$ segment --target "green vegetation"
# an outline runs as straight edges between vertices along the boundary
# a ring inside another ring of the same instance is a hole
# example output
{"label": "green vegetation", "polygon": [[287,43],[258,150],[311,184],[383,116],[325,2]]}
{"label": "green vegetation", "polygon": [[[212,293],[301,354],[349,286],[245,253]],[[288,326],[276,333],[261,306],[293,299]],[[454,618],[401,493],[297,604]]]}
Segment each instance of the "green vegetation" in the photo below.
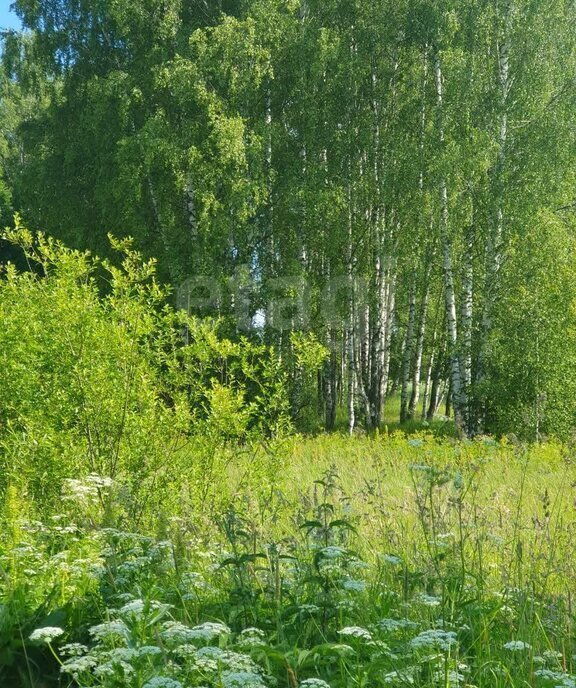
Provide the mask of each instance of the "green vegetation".
{"label": "green vegetation", "polygon": [[[192,314],[222,319],[222,333],[235,344],[243,337],[273,346],[283,360],[292,359],[289,393],[292,420],[303,430],[364,427],[368,432],[398,419],[385,416],[387,400],[398,395],[402,424],[433,416],[447,397],[460,435],[513,433],[531,442],[550,435],[568,440],[575,430],[576,253],[574,211],[576,12],[574,3],[556,0],[14,0],[24,31],[0,33],[0,221],[6,226],[17,211],[27,226],[83,250],[112,259],[107,233],[134,239],[134,249],[157,261],[159,281],[172,287],[173,300]],[[311,335],[327,351],[318,370],[300,374],[293,334]],[[0,253],[14,262],[16,256],[3,244]]]}
{"label": "green vegetation", "polygon": [[246,341],[236,344],[219,335],[219,323],[200,322],[167,306],[152,269],[126,242],[113,242],[123,257],[118,268],[18,228],[6,235],[26,252],[31,270],[19,272],[9,267],[0,281],[0,331],[4,385],[1,389],[0,682],[2,686],[92,688],[344,688],[380,686],[476,686],[480,687],[571,686],[576,680],[573,602],[576,469],[567,446],[552,442],[525,447],[512,439],[459,440],[441,436],[446,420],[408,436],[398,429],[351,438],[345,433],[304,438],[291,432],[289,388],[295,378],[308,379],[319,362],[315,344],[295,340],[295,360],[280,361],[272,349]]}
{"label": "green vegetation", "polygon": [[13,0],[23,31],[0,30],[0,227],[0,378],[0,688],[576,688],[576,464],[573,457],[576,432],[576,2],[564,0]]}

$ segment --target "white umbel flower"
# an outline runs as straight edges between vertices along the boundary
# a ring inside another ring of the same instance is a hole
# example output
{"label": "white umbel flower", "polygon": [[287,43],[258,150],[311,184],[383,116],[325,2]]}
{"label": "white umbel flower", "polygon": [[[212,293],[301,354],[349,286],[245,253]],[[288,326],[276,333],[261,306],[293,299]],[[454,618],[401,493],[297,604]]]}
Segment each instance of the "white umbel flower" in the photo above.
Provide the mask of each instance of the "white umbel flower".
{"label": "white umbel flower", "polygon": [[531,649],[531,645],[521,640],[515,640],[507,642],[503,646],[503,648],[510,651],[523,651]]}
{"label": "white umbel flower", "polygon": [[35,630],[30,634],[29,639],[33,642],[37,642],[49,644],[56,638],[64,634],[64,630],[59,627],[54,627],[46,626],[48,627],[39,628]]}

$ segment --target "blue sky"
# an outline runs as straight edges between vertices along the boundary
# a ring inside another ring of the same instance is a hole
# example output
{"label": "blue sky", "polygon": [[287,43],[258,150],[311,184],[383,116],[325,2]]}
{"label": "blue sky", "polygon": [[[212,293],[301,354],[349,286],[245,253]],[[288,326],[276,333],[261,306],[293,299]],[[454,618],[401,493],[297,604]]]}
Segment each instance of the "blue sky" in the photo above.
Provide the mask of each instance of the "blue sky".
{"label": "blue sky", "polygon": [[0,0],[0,28],[4,29],[11,28],[20,28],[20,23],[18,19],[13,12],[11,12],[9,8],[13,0]]}

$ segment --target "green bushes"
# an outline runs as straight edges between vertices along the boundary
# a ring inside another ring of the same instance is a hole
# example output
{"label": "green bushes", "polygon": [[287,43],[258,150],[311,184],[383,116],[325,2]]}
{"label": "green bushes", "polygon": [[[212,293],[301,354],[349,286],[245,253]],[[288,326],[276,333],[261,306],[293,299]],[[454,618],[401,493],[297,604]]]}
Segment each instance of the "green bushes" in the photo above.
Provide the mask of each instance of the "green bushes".
{"label": "green bushes", "polygon": [[213,457],[231,441],[248,443],[254,438],[279,436],[289,428],[287,396],[282,368],[271,350],[244,340],[235,343],[219,338],[216,324],[200,323],[166,306],[166,293],[154,279],[154,262],[144,262],[127,241],[112,243],[122,258],[119,266],[68,249],[42,236],[34,237],[18,224],[6,237],[24,248],[32,269],[21,273],[9,265],[0,279],[0,490],[3,494],[10,485],[27,495],[37,508],[57,504],[64,479],[94,474],[121,480],[127,487],[122,512],[135,523],[163,500],[171,482],[182,484],[194,473],[195,455],[187,456],[185,447],[200,440]]}

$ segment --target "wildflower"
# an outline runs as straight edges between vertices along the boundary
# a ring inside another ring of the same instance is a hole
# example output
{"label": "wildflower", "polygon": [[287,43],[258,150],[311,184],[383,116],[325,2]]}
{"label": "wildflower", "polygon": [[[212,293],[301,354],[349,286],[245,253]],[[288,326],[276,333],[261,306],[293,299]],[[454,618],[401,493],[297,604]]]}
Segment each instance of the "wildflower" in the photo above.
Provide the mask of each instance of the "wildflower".
{"label": "wildflower", "polygon": [[239,671],[224,671],[221,676],[221,680],[223,688],[266,688],[266,686],[259,675],[251,672]]}
{"label": "wildflower", "polygon": [[318,678],[310,678],[306,679],[300,683],[300,688],[330,688],[329,684],[323,680]]}
{"label": "wildflower", "polygon": [[431,629],[422,632],[410,641],[410,645],[414,650],[423,649],[435,649],[443,651],[447,651],[453,646],[457,644],[457,637],[455,632]]}
{"label": "wildflower", "polygon": [[372,636],[370,632],[366,629],[361,627],[355,626],[349,626],[351,627],[346,627],[338,631],[339,635],[362,639],[368,641],[372,641]]}
{"label": "wildflower", "polygon": [[158,676],[150,679],[146,684],[144,684],[143,688],[183,688],[182,684],[178,681],[170,678]]}
{"label": "wildflower", "polygon": [[547,682],[551,682],[557,688],[576,688],[576,679],[571,675],[546,669],[539,669],[534,672],[535,676]]}
{"label": "wildflower", "polygon": [[354,613],[357,609],[357,603],[352,600],[346,599],[348,600],[341,600],[335,604],[336,608],[348,614]]}
{"label": "wildflower", "polygon": [[144,602],[140,599],[136,599],[129,602],[122,607],[118,612],[120,615],[125,616],[131,615],[132,616],[139,617],[142,615],[144,608]]}
{"label": "wildflower", "polygon": [[419,603],[425,606],[432,607],[437,607],[441,605],[441,599],[438,597],[425,594],[421,593],[415,598],[415,602]]}
{"label": "wildflower", "polygon": [[378,624],[382,630],[387,632],[392,633],[404,630],[419,628],[418,627],[419,624],[415,622],[408,619],[396,619],[384,618],[379,621]]}
{"label": "wildflower", "polygon": [[340,643],[341,644],[336,644],[331,647],[332,651],[333,651],[341,656],[352,654],[356,651],[349,645]]}
{"label": "wildflower", "polygon": [[154,656],[162,654],[161,648],[156,646],[142,646],[137,649],[138,657],[147,657]]}
{"label": "wildflower", "polygon": [[231,632],[230,628],[222,623],[206,622],[206,623],[193,627],[189,632],[188,637],[191,639],[198,639],[208,641],[214,638],[230,634]]}
{"label": "wildflower", "polygon": [[116,676],[118,669],[121,669],[124,677],[128,677],[134,673],[134,668],[128,663],[120,661],[121,662],[107,662],[96,665],[93,671],[94,675],[101,678],[112,677]]}
{"label": "wildflower", "polygon": [[413,669],[411,667],[403,671],[396,670],[388,673],[384,675],[384,683],[387,684],[410,685],[414,684]]}
{"label": "wildflower", "polygon": [[163,629],[160,635],[165,642],[176,644],[183,644],[188,642],[193,639],[190,628],[179,622],[171,621],[163,623]]}
{"label": "wildflower", "polygon": [[504,606],[501,606],[499,611],[505,616],[509,616],[512,617],[516,614],[513,608],[507,605],[502,605]]}
{"label": "wildflower", "polygon": [[386,553],[383,558],[386,563],[393,565],[399,565],[403,563],[401,558],[395,555],[387,554]]}
{"label": "wildflower", "polygon": [[438,682],[442,682],[442,685],[453,686],[458,686],[465,681],[465,676],[462,674],[454,670],[449,670],[446,676],[443,671],[434,673],[434,680]]}
{"label": "wildflower", "polygon": [[87,653],[88,649],[85,645],[78,643],[72,643],[64,645],[60,648],[60,652],[64,655],[67,655],[71,657],[78,657],[83,655]]}
{"label": "wildflower", "polygon": [[220,623],[207,622],[198,626],[191,628],[177,622],[167,622],[164,626],[162,634],[163,639],[177,643],[186,643],[197,640],[209,641],[216,637],[227,635],[231,633],[230,629],[225,625]]}
{"label": "wildflower", "polygon": [[329,546],[322,548],[318,553],[323,557],[327,559],[337,559],[346,556],[347,552],[344,548],[336,546]]}
{"label": "wildflower", "polygon": [[266,644],[264,640],[265,636],[264,632],[256,628],[247,628],[242,631],[237,641],[240,646],[244,648],[258,647]]}
{"label": "wildflower", "polygon": [[195,653],[194,660],[197,667],[204,665],[206,671],[211,670],[210,661],[223,668],[231,672],[239,672],[249,674],[258,674],[259,670],[258,666],[248,655],[211,646],[207,646],[199,649]]}
{"label": "wildflower", "polygon": [[42,627],[44,628],[39,628],[33,631],[29,637],[32,642],[39,642],[49,644],[56,638],[64,634],[64,630],[59,627]]}
{"label": "wildflower", "polygon": [[344,590],[355,592],[361,592],[365,591],[366,587],[366,583],[361,580],[352,579],[348,579],[343,581],[342,586]]}
{"label": "wildflower", "polygon": [[[207,658],[197,657],[194,660],[193,665],[196,670],[201,673],[206,674],[216,673],[219,668],[219,664],[216,660]],[[192,646],[183,646],[189,648]]]}
{"label": "wildflower", "polygon": [[93,657],[88,655],[86,656],[74,657],[64,662],[61,666],[60,671],[71,675],[73,679],[77,681],[81,675],[92,670],[99,662]]}
{"label": "wildflower", "polygon": [[504,649],[512,651],[522,651],[531,649],[531,646],[527,643],[521,640],[514,640],[506,643],[503,646]]}
{"label": "wildflower", "polygon": [[108,658],[111,663],[117,663],[122,664],[126,662],[128,663],[133,661],[137,655],[137,651],[130,648],[123,648],[116,648],[112,650],[107,654]]}
{"label": "wildflower", "polygon": [[113,637],[120,636],[126,638],[128,635],[128,629],[124,622],[117,620],[113,620],[96,625],[89,628],[89,632],[92,637],[97,640],[102,640]]}
{"label": "wildflower", "polygon": [[304,604],[299,606],[299,610],[304,613],[312,614],[320,611],[320,607],[316,605],[312,604]]}
{"label": "wildflower", "polygon": [[226,652],[222,649],[218,647],[211,646],[207,646],[196,650],[196,657],[205,657],[218,660],[219,661],[225,656]]}

